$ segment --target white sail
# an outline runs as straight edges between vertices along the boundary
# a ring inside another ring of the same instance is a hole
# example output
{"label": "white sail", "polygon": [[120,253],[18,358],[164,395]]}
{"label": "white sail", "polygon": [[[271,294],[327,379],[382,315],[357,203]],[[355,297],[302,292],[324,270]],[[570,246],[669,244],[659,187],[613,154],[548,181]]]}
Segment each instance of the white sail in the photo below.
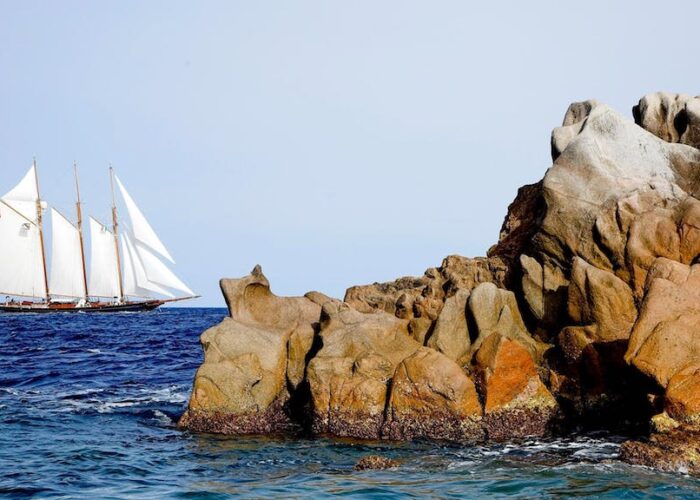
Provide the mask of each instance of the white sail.
{"label": "white sail", "polygon": [[29,220],[4,201],[0,201],[0,294],[33,297],[46,297],[46,291],[43,259],[42,259],[38,226]]}
{"label": "white sail", "polygon": [[83,270],[83,262],[80,241],[80,235],[77,228],[56,210],[51,208],[52,220],[52,249],[50,283],[50,291],[52,296],[85,298],[85,292]]}
{"label": "white sail", "polygon": [[123,235],[120,236],[121,250],[121,256],[123,276],[123,288],[125,296],[142,297],[147,297],[144,290],[140,289],[136,284],[136,280],[135,269]]}
{"label": "white sail", "polygon": [[113,233],[95,219],[90,216],[91,246],[91,259],[89,283],[89,296],[104,297],[119,297],[120,293],[116,249]]}
{"label": "white sail", "polygon": [[120,237],[123,274],[124,279],[123,283],[125,295],[129,296],[144,297],[150,297],[152,292],[160,294],[169,297],[174,297],[170,292],[154,283],[149,281],[142,263],[138,255],[135,250],[133,243],[127,233],[122,233]]}
{"label": "white sail", "polygon": [[181,291],[191,296],[195,293],[186,285],[163,263],[159,260],[157,256],[144,246],[137,241],[134,244],[135,250],[142,264],[149,282],[178,291]]}
{"label": "white sail", "polygon": [[32,165],[21,181],[9,192],[2,197],[2,200],[16,210],[22,215],[31,221],[36,221],[37,217],[37,212],[36,203],[39,197],[37,186],[36,167]]}
{"label": "white sail", "polygon": [[160,240],[144,216],[119,179],[115,174],[114,176],[125,203],[131,222],[131,227],[135,241],[136,242],[148,247],[173,263],[176,263],[166,248]]}

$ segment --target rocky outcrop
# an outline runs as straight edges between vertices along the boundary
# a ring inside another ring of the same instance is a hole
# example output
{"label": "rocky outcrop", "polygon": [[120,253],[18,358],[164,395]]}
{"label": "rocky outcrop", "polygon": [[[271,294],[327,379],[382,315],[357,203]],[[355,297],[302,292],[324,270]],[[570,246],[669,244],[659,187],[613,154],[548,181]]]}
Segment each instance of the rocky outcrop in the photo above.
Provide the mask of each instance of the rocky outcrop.
{"label": "rocky outcrop", "polygon": [[298,389],[305,376],[306,358],[312,347],[316,332],[322,303],[334,301],[318,293],[311,293],[304,297],[280,298],[271,293],[269,283],[259,266],[243,279],[223,279],[220,284],[231,316],[202,334],[201,343],[204,349],[204,362],[195,375],[192,393],[187,410],[180,420],[180,426],[196,431],[234,434],[287,432],[296,427],[296,423],[291,419],[290,392]]}
{"label": "rocky outcrop", "polygon": [[341,302],[313,292],[304,297],[276,298],[259,268],[246,278],[221,282],[231,317],[201,336],[206,360],[196,374],[191,402],[180,424],[189,429],[231,433],[283,431],[295,426],[313,434],[376,439],[441,439],[459,442],[505,440],[589,426],[638,428],[653,425],[655,437],[626,445],[624,456],[638,463],[650,463],[671,450],[693,454],[691,448],[679,448],[682,434],[692,435],[700,420],[700,229],[700,99],[679,94],[656,94],[643,97],[633,111],[634,122],[594,99],[572,104],[550,138],[553,163],[540,182],[521,188],[509,208],[497,242],[484,258],[450,256],[422,276],[352,287]]}

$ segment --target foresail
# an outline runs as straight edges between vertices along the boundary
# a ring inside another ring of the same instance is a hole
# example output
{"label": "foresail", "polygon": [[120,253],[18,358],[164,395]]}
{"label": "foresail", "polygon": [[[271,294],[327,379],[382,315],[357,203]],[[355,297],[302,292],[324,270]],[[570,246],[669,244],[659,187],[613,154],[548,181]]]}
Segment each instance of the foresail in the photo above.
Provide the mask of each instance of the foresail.
{"label": "foresail", "polygon": [[139,243],[149,248],[164,257],[172,263],[176,263],[166,248],[160,240],[147,220],[116,175],[114,176],[125,203],[131,222],[131,227],[135,243]]}
{"label": "foresail", "polygon": [[9,192],[2,196],[2,200],[4,201],[22,215],[31,221],[35,221],[37,217],[36,207],[36,203],[39,197],[37,187],[36,169],[32,165],[21,181]]}
{"label": "foresail", "polygon": [[4,294],[31,297],[46,297],[43,262],[40,246],[39,231],[37,226],[4,201],[0,199],[0,293]]}
{"label": "foresail", "polygon": [[175,297],[169,291],[148,280],[142,263],[138,255],[135,250],[133,243],[126,232],[120,235],[123,275],[123,283],[125,296],[148,297],[153,293],[161,294],[167,297]]}
{"label": "foresail", "polygon": [[89,292],[90,296],[101,297],[119,297],[120,293],[116,250],[113,233],[95,219],[90,216],[91,248],[91,259],[89,283]]}
{"label": "foresail", "polygon": [[85,298],[85,288],[84,284],[82,254],[80,244],[80,235],[77,228],[56,210],[51,208],[52,220],[52,251],[50,281],[51,296]]}

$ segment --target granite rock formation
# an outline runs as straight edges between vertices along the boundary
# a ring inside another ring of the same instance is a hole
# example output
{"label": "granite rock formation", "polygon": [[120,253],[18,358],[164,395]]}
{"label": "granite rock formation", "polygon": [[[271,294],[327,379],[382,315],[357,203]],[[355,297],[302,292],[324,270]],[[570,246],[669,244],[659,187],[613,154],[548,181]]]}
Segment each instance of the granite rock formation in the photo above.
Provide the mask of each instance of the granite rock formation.
{"label": "granite rock formation", "polygon": [[[196,375],[191,400],[179,425],[190,430],[228,433],[304,431],[316,435],[402,440],[425,438],[467,443],[485,440],[506,440],[588,427],[654,428],[652,438],[624,444],[623,457],[633,462],[676,470],[697,470],[695,436],[700,436],[700,148],[700,98],[661,92],[643,97],[633,111],[634,122],[594,99],[572,104],[551,138],[552,164],[540,182],[521,188],[508,210],[498,241],[483,258],[449,256],[422,276],[349,288],[342,302],[315,292],[296,298],[275,297],[259,267],[245,278],[221,281],[231,316],[201,336],[206,358]],[[673,460],[664,459],[671,449],[679,453]]]}

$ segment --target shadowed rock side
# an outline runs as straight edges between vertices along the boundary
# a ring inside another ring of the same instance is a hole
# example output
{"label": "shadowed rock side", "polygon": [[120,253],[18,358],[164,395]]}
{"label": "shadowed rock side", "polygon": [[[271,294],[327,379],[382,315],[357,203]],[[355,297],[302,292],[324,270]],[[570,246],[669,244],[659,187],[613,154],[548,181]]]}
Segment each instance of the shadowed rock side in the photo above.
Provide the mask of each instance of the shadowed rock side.
{"label": "shadowed rock side", "polygon": [[465,443],[486,440],[505,440],[588,427],[654,429],[654,438],[627,444],[623,456],[638,463],[666,467],[659,458],[679,447],[683,436],[692,441],[700,432],[700,152],[700,99],[680,94],[657,93],[643,97],[633,111],[634,122],[595,100],[572,104],[550,139],[553,163],[540,182],[521,188],[507,212],[498,240],[485,257],[450,256],[420,277],[404,277],[393,282],[351,287],[341,302],[314,292],[300,298],[275,297],[258,267],[246,278],[221,281],[231,317],[201,335],[206,359],[196,375],[192,397],[179,425],[194,430],[231,433],[280,432],[301,428],[312,434],[377,439],[441,439]]}

